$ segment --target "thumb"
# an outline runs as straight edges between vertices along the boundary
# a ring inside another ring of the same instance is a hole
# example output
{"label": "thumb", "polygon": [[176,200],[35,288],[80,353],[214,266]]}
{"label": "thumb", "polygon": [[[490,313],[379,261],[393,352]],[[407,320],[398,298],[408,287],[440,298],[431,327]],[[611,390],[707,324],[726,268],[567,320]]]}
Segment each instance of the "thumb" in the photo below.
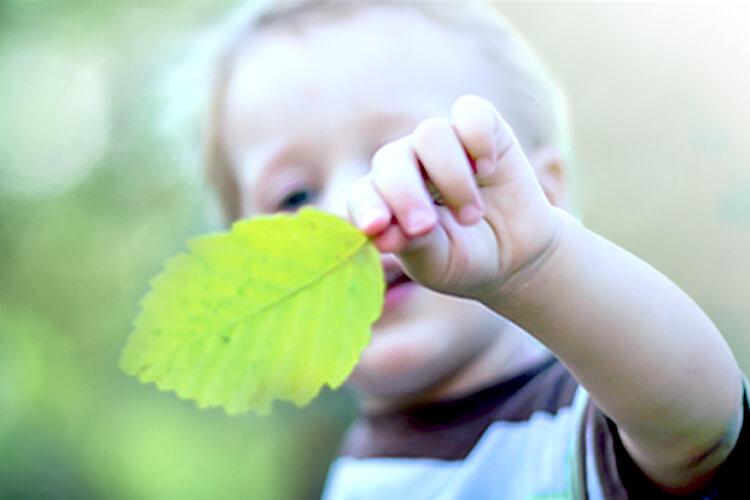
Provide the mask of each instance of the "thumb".
{"label": "thumb", "polygon": [[428,233],[418,237],[410,239],[408,244],[397,254],[407,274],[413,279],[428,287],[441,291],[441,284],[437,280],[447,274],[450,260],[451,244],[450,238],[446,231],[446,225],[457,225],[453,219],[447,207],[441,206],[437,208],[439,223]]}
{"label": "thumb", "polygon": [[478,180],[483,187],[504,184],[509,181],[531,176],[530,180],[534,180],[533,171],[511,127],[500,115],[492,103],[481,97],[469,94],[459,97],[454,103],[451,110],[452,123],[457,134],[468,154],[475,161]]}

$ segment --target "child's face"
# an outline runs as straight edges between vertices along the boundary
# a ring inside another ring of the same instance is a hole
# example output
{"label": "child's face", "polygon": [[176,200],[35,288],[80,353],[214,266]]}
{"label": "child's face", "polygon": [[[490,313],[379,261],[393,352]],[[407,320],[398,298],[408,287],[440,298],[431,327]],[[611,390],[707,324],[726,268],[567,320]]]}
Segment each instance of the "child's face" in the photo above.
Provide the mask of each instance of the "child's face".
{"label": "child's face", "polygon": [[[300,30],[290,27],[268,29],[240,48],[220,114],[221,138],[232,176],[239,187],[241,216],[295,209],[307,203],[344,216],[352,182],[369,170],[371,157],[382,144],[411,132],[418,122],[430,116],[447,116],[451,104],[460,94],[471,93],[494,97],[486,61],[464,34],[446,30],[408,9],[373,7],[321,23],[312,20]],[[383,316],[374,326],[373,337],[350,381],[371,396],[386,398],[412,397],[456,373],[502,341],[507,322],[475,302],[437,294],[406,279],[392,255],[383,258],[389,284]]]}

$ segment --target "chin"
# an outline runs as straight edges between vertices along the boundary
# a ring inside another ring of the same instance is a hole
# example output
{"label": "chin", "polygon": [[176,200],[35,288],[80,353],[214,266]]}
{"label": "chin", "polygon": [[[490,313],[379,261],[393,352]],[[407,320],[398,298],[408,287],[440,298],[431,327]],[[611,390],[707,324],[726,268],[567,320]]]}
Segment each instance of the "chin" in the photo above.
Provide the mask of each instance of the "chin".
{"label": "chin", "polygon": [[430,383],[432,361],[442,357],[448,340],[445,336],[445,318],[438,322],[425,320],[422,311],[424,305],[430,305],[430,297],[425,289],[417,289],[410,299],[393,310],[386,309],[379,321],[374,324],[371,342],[364,350],[355,369],[349,378],[348,384],[358,391],[374,397],[382,398],[402,397],[418,391]]}
{"label": "chin", "polygon": [[410,325],[412,328],[403,328],[399,331],[379,332],[374,334],[372,343],[364,350],[358,364],[348,380],[348,384],[358,391],[370,397],[381,399],[408,399],[415,398],[434,387],[469,363],[474,353],[469,353],[459,344],[462,340],[449,331],[436,331],[427,325]]}
{"label": "chin", "polygon": [[498,317],[476,302],[435,293],[420,287],[412,292],[408,299],[391,310],[386,310],[382,318],[373,325],[372,341],[363,352],[359,362],[347,382],[352,388],[368,397],[390,400],[418,398],[471,364],[474,359],[493,342],[498,325]]}

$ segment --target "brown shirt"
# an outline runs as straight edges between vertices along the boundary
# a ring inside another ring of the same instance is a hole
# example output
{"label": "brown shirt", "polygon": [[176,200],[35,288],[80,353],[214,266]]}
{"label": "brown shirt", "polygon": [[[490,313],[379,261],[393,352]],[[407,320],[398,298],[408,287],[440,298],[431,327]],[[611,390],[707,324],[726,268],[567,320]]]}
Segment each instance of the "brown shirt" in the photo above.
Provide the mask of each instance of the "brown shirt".
{"label": "brown shirt", "polygon": [[[408,492],[403,498],[602,498],[610,499],[675,498],[660,491],[636,466],[622,445],[615,424],[596,407],[562,364],[551,358],[510,379],[461,398],[417,406],[393,413],[363,415],[351,428],[343,444],[341,456],[331,469],[325,498],[383,498]],[[739,443],[714,480],[704,492],[683,498],[744,498],[739,481],[741,474],[750,470],[750,420],[746,394],[744,425]]]}

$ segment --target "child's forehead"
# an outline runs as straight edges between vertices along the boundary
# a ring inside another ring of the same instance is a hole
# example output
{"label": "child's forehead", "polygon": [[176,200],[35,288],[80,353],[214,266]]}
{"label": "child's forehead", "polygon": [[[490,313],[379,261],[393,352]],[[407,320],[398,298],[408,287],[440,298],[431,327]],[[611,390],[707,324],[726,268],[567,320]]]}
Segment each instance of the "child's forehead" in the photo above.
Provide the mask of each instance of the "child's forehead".
{"label": "child's forehead", "polygon": [[[302,30],[275,28],[261,31],[240,46],[227,91],[227,119],[247,123],[253,116],[267,131],[270,123],[294,114],[298,110],[324,118],[345,102],[350,115],[363,113],[383,115],[445,113],[457,95],[470,92],[487,95],[491,90],[484,70],[485,62],[472,48],[471,41],[451,30],[445,30],[428,19],[403,9],[377,9],[373,7],[327,21],[318,21]],[[436,99],[444,103],[439,110],[434,109]]]}
{"label": "child's forehead", "polygon": [[[255,65],[257,70],[275,71],[271,76],[282,76],[303,70],[315,69],[320,77],[324,77],[331,71],[338,67],[353,69],[374,68],[406,71],[418,61],[423,72],[427,69],[432,73],[450,69],[457,70],[464,66],[468,55],[477,51],[471,38],[463,33],[448,29],[415,12],[396,7],[370,6],[355,11],[345,16],[338,16],[325,20],[317,20],[301,27],[297,23],[289,26],[282,24],[257,31],[245,39],[239,50],[239,63],[247,65]],[[384,79],[388,74],[368,75]]]}

